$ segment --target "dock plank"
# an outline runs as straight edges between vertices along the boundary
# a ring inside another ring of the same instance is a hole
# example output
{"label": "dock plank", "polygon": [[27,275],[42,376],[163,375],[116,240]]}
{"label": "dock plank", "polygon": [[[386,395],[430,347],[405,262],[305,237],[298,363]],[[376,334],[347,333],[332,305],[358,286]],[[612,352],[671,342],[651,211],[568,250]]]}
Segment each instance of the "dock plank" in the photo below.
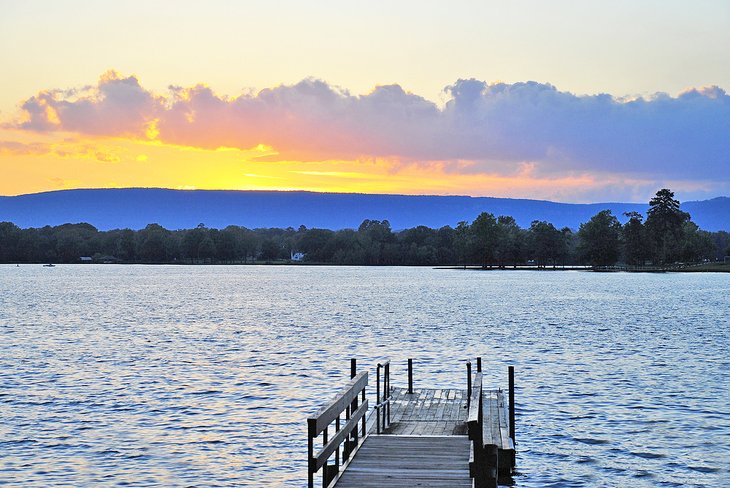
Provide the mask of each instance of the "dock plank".
{"label": "dock plank", "polygon": [[[391,425],[380,435],[376,435],[375,414],[368,421],[368,430],[370,434],[352,461],[342,473],[336,484],[338,488],[360,487],[365,488],[386,486],[391,487],[421,487],[472,486],[469,474],[469,441],[466,435],[467,401],[467,391],[460,389],[418,389],[409,395],[406,388],[393,387],[391,395]],[[500,472],[510,473],[514,465],[514,445],[509,437],[509,427],[504,392],[484,389],[483,394],[484,440],[496,445],[500,452]]]}
{"label": "dock plank", "polygon": [[404,487],[428,487],[439,488],[444,487],[465,488],[473,486],[468,467],[469,449],[469,440],[464,436],[415,436],[371,435],[366,440],[358,453],[336,484],[337,488]]}

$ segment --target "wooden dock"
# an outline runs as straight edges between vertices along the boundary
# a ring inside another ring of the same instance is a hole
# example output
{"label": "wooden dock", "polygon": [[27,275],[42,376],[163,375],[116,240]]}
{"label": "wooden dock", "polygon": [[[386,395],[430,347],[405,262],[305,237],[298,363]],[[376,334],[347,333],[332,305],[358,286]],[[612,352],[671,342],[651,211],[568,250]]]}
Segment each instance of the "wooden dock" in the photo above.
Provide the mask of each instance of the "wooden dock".
{"label": "wooden dock", "polygon": [[[383,487],[496,487],[499,479],[509,479],[515,466],[514,421],[514,369],[509,367],[509,404],[503,390],[484,390],[481,360],[477,358],[477,372],[471,375],[471,363],[467,363],[466,386],[462,389],[413,388],[413,373],[412,360],[408,360],[408,387],[393,387],[390,383],[390,361],[382,361],[376,368],[376,402],[370,411],[366,391],[369,379],[367,371],[357,374],[354,359],[351,365],[351,381],[336,397],[308,419],[309,435],[309,487],[313,488],[316,473],[322,470],[322,488]],[[315,441],[321,437],[322,448],[315,453]]]}

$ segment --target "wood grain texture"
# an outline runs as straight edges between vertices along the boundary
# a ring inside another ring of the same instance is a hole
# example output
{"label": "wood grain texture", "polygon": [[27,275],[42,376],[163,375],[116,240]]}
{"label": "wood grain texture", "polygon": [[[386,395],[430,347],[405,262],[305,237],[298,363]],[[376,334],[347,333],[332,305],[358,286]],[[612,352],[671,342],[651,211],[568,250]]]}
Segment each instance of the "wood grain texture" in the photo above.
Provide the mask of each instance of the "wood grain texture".
{"label": "wood grain texture", "polygon": [[465,488],[473,486],[469,474],[469,440],[464,436],[411,436],[375,435],[367,438],[357,455],[337,483],[337,488],[404,487],[444,487]]}
{"label": "wood grain texture", "polygon": [[[470,412],[474,415],[474,409],[467,409],[467,391],[458,389],[416,389],[412,394],[408,394],[408,388],[395,388],[391,389],[391,424],[382,435],[375,435],[376,429],[373,414],[368,420],[368,430],[370,434],[345,471],[340,474],[336,484],[338,488],[363,487],[472,487],[469,469],[471,442],[466,434],[467,418]],[[504,393],[500,390],[490,390],[482,389],[483,442],[490,445],[496,463],[498,453],[501,474],[511,473],[514,466],[514,445],[509,437],[509,424]]]}

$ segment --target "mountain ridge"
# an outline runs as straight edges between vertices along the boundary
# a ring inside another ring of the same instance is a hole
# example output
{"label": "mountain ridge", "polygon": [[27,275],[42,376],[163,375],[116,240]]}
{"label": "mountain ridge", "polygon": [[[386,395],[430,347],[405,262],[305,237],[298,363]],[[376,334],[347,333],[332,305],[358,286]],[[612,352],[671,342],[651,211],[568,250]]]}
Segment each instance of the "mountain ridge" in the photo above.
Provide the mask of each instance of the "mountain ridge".
{"label": "mountain ridge", "polygon": [[[323,193],[303,191],[213,190],[180,190],[153,188],[126,188],[122,189],[85,189],[63,190],[13,196],[0,196],[0,221],[10,221],[23,228],[68,223],[87,222],[102,230],[117,228],[139,229],[153,222],[170,229],[190,228],[202,223],[215,229],[237,224],[249,228],[272,227],[316,227],[332,229],[357,228],[364,219],[388,220],[395,230],[423,225],[434,228],[446,225],[454,226],[461,220],[471,221],[481,212],[513,216],[520,226],[527,228],[532,220],[547,220],[559,228],[568,227],[574,229],[601,210],[610,209],[621,221],[625,220],[622,212],[635,211],[646,213],[649,204],[610,202],[582,204],[525,199],[490,197],[345,193]],[[682,202],[681,209],[691,214],[693,221],[707,231],[730,230],[730,197],[716,197],[708,200]]]}

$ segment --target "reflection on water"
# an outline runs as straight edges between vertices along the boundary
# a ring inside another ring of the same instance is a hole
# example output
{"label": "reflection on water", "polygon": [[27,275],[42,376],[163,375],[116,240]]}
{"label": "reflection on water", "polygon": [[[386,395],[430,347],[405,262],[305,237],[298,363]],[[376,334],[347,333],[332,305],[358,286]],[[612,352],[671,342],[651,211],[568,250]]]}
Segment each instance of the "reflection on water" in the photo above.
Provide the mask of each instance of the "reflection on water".
{"label": "reflection on water", "polygon": [[459,386],[465,377],[463,359],[482,355],[491,384],[505,386],[508,362],[517,369],[518,487],[575,486],[730,486],[729,276],[717,274],[614,274],[530,272],[472,272],[407,268],[311,267],[56,266],[0,266],[0,481],[27,486],[70,485],[165,485],[303,486],[306,475],[306,416],[335,392],[349,372],[349,357],[357,357],[360,365],[373,365],[382,355],[393,358],[393,383],[404,384],[406,357],[414,356],[416,386]]}

